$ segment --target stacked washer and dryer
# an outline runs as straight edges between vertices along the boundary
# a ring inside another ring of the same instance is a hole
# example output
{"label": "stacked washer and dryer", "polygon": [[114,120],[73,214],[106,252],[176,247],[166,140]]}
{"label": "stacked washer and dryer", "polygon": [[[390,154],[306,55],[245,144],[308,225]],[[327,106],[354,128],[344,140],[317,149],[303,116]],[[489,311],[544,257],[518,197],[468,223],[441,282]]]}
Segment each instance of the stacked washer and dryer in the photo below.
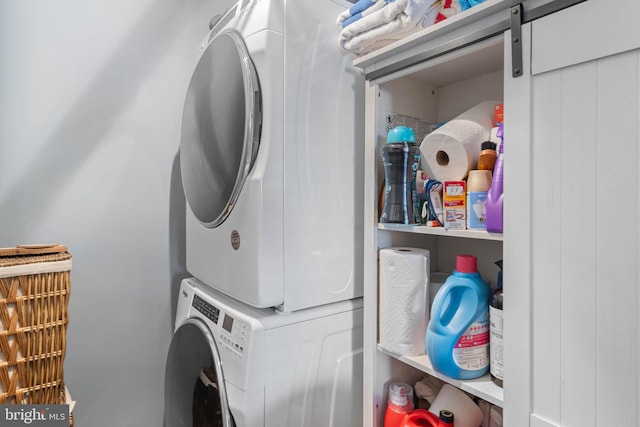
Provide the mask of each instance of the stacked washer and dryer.
{"label": "stacked washer and dryer", "polygon": [[[363,197],[364,79],[340,50],[335,18],[353,3],[345,0],[240,0],[219,19],[206,37],[187,92],[182,121],[180,164],[186,200],[186,268],[193,277],[181,282],[173,339],[168,354],[165,382],[165,426],[310,427],[362,425],[362,291]],[[210,393],[202,400],[201,387]]]}

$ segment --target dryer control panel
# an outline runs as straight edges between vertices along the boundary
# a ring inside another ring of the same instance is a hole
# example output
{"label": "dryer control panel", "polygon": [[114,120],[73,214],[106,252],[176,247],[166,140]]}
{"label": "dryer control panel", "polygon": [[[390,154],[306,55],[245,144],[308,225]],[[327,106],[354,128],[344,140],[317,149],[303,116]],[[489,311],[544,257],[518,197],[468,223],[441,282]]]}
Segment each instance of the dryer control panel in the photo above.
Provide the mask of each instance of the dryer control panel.
{"label": "dryer control panel", "polygon": [[243,357],[246,350],[249,331],[249,325],[248,323],[220,310],[219,308],[208,302],[196,294],[193,299],[192,306],[214,324],[211,328],[214,335],[221,345],[238,356]]}

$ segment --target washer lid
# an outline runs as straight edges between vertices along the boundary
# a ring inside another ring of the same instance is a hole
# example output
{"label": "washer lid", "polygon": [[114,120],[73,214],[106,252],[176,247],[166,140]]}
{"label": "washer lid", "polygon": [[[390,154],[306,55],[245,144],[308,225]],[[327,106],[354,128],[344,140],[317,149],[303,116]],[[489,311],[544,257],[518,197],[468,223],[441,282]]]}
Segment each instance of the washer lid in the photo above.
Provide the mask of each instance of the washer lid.
{"label": "washer lid", "polygon": [[261,97],[258,77],[241,35],[233,29],[226,29],[215,36],[204,51],[196,67],[188,88],[183,113],[180,147],[180,161],[183,186],[189,206],[200,222],[208,227],[215,227],[222,223],[230,213],[255,160],[259,145],[261,126]]}

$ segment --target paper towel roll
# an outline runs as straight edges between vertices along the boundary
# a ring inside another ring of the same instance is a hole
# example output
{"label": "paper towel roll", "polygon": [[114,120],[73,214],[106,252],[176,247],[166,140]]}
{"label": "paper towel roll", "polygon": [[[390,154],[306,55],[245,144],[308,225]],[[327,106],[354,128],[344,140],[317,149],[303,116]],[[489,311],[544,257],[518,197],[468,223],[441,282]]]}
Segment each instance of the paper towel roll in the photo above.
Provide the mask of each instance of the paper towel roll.
{"label": "paper towel roll", "polygon": [[502,102],[493,100],[480,103],[446,123],[426,136],[420,146],[422,167],[429,176],[442,182],[446,181],[461,180],[465,178],[469,170],[475,169],[477,165],[477,159],[483,142],[489,139],[493,122],[494,106]]}
{"label": "paper towel roll", "polygon": [[379,332],[380,345],[387,350],[403,356],[417,356],[425,353],[425,336],[428,320],[426,312],[428,279],[430,260],[430,254],[428,250],[416,248],[391,247],[380,250],[379,283]]}
{"label": "paper towel roll", "polygon": [[429,409],[433,414],[439,415],[440,410],[448,410],[454,413],[454,423],[455,427],[478,427],[482,424],[483,418],[483,413],[479,406],[463,391],[448,384],[444,384]]}

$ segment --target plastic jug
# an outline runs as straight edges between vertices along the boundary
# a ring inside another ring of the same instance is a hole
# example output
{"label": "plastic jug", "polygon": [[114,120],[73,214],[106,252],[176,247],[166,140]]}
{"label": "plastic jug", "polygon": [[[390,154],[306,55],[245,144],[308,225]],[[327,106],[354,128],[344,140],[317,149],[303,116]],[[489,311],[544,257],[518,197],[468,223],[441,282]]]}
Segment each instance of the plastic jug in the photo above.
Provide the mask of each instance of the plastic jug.
{"label": "plastic jug", "polygon": [[388,402],[384,420],[384,427],[402,427],[405,416],[414,410],[413,393],[413,389],[409,384],[403,383],[393,383],[389,385],[389,391]]}
{"label": "plastic jug", "polygon": [[452,412],[447,410],[441,410],[439,416],[438,416],[424,409],[417,409],[406,415],[401,426],[402,427],[454,427],[454,416]]}
{"label": "plastic jug", "polygon": [[457,255],[456,260],[456,267],[437,293],[431,309],[431,315],[426,334],[426,351],[434,369],[452,378],[464,380],[476,378],[485,374],[489,368],[489,330],[488,311],[491,288],[480,276],[477,270],[477,258],[471,255]]}
{"label": "plastic jug", "polygon": [[415,136],[412,129],[404,126],[397,126],[390,130],[387,137],[387,142],[381,149],[381,153],[385,174],[384,205],[380,219],[381,223],[415,224],[420,222],[419,207],[419,202],[416,191],[416,177],[420,155],[419,147],[415,143]]}

